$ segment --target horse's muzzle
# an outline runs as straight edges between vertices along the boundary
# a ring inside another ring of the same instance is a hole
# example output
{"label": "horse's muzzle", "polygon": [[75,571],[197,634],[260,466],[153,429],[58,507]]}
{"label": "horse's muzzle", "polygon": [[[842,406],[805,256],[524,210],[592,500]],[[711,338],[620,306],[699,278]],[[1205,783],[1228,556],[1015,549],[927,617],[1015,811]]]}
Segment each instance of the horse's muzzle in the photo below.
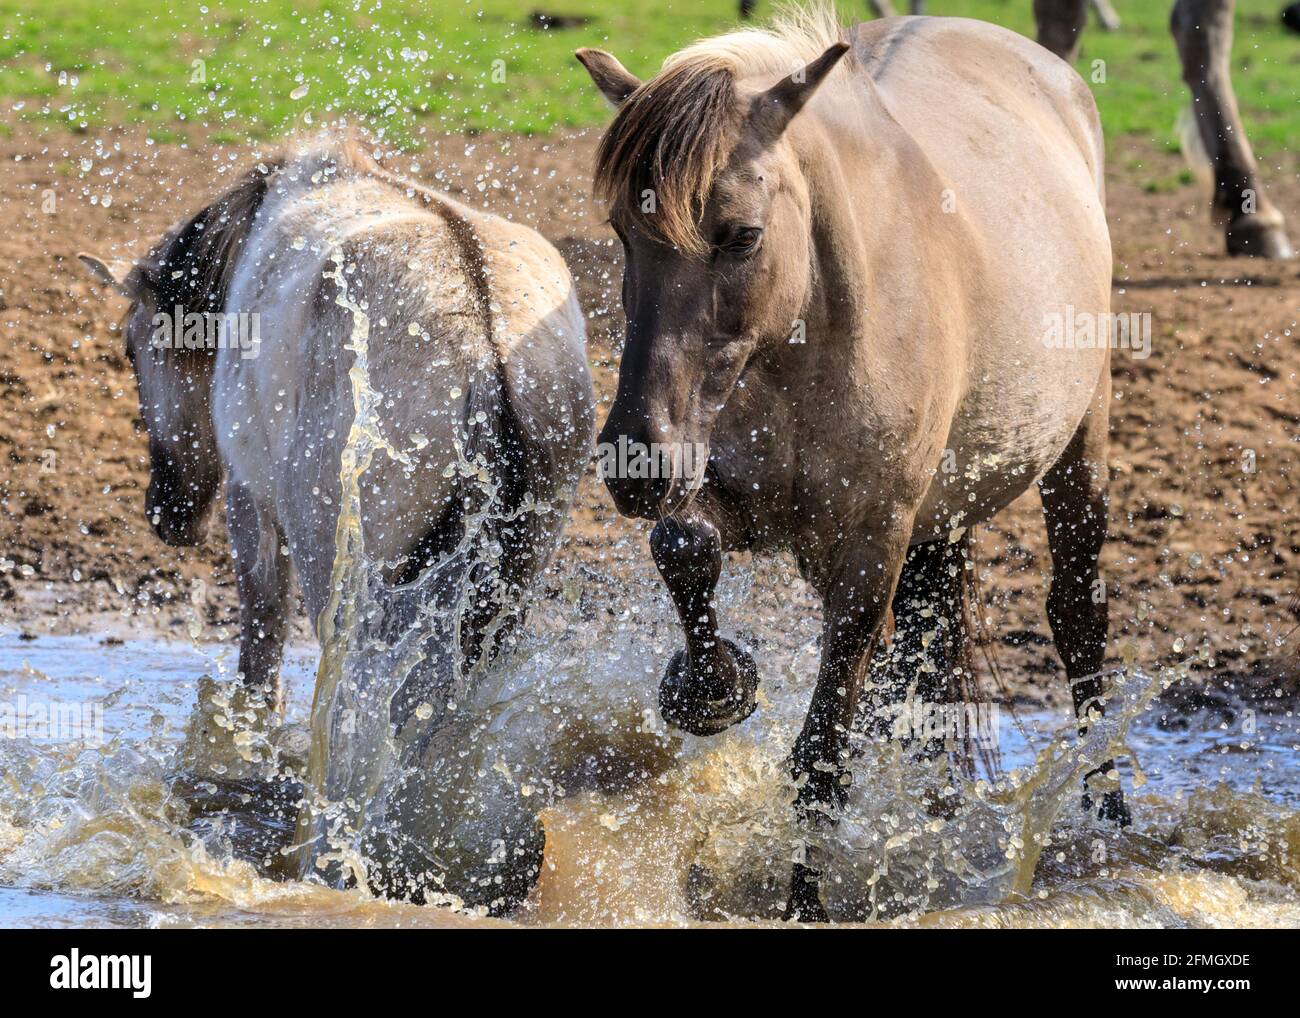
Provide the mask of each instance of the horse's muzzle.
{"label": "horse's muzzle", "polygon": [[171,513],[166,510],[148,509],[147,513],[156,535],[166,544],[173,547],[192,547],[201,544],[206,535],[206,513],[196,516]]}
{"label": "horse's muzzle", "polygon": [[605,483],[617,509],[621,515],[634,518],[655,519],[660,518],[662,506],[673,483],[670,478],[630,478],[610,475],[605,478]]}

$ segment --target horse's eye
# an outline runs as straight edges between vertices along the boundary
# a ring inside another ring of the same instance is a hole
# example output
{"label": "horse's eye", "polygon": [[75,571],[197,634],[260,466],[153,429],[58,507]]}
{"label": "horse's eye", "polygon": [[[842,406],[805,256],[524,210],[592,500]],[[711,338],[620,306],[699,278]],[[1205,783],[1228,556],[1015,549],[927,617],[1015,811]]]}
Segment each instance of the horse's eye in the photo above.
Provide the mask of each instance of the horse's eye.
{"label": "horse's eye", "polygon": [[752,253],[757,247],[763,231],[759,228],[751,227],[741,229],[735,232],[723,246],[729,253],[742,255]]}

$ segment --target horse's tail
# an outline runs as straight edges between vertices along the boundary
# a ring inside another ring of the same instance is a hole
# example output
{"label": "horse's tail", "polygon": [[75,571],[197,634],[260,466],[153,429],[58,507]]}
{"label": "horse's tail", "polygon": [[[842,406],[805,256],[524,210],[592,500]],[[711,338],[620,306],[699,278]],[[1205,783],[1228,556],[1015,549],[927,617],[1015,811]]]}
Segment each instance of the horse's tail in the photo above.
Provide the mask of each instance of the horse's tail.
{"label": "horse's tail", "polygon": [[481,660],[491,660],[503,640],[523,617],[528,586],[549,546],[543,533],[545,519],[528,505],[529,497],[544,501],[554,479],[550,448],[528,432],[498,365],[490,361],[474,371],[469,382],[460,453],[465,463],[446,509],[389,580],[394,586],[414,582],[431,565],[446,563],[444,580],[464,587],[466,595],[459,625],[462,662],[466,672]]}
{"label": "horse's tail", "polygon": [[525,613],[527,588],[550,548],[545,536],[547,522],[527,504],[530,498],[544,502],[556,482],[556,454],[552,444],[530,430],[528,418],[512,390],[493,293],[493,281],[487,253],[467,209],[435,191],[400,180],[374,165],[369,171],[411,191],[446,224],[478,318],[483,345],[482,358],[471,368],[460,452],[473,469],[461,476],[450,507],[422,542],[408,569],[418,572],[429,560],[428,552],[457,548],[471,521],[477,521],[466,582],[473,595],[461,622],[461,649],[466,671],[482,660],[490,660]]}

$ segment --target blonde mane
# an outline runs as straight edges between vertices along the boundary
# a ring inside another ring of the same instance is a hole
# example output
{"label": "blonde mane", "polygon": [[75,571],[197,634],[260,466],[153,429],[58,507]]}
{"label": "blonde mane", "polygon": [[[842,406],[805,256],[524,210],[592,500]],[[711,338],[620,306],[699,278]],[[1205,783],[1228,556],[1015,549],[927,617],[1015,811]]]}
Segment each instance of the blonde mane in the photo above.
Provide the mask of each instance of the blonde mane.
{"label": "blonde mane", "polygon": [[[730,156],[740,106],[735,83],[746,78],[790,74],[817,57],[844,35],[833,7],[825,3],[806,8],[789,8],[775,16],[768,27],[734,32],[697,42],[667,58],[658,74],[627,97],[599,146],[595,174],[595,193],[614,210],[636,216],[652,233],[681,250],[701,255],[708,247],[697,226],[715,176]],[[847,59],[832,73],[842,76]]]}
{"label": "blonde mane", "polygon": [[787,73],[819,56],[830,46],[844,37],[844,28],[832,3],[817,3],[803,7],[787,6],[779,9],[767,26],[747,29],[701,40],[666,58],[662,70],[667,70],[681,62],[705,59],[717,62],[731,69],[737,79],[750,76]]}

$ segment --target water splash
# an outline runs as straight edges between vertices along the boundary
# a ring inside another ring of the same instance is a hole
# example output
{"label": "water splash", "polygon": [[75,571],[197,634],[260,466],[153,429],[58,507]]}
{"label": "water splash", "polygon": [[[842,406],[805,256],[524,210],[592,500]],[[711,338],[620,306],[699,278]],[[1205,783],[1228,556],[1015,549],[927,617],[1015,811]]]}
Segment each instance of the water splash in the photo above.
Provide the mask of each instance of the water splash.
{"label": "water splash", "polygon": [[[409,583],[393,584],[385,562],[375,562],[364,544],[362,480],[377,454],[406,463],[405,456],[384,438],[380,417],[384,397],[371,386],[369,371],[370,322],[365,308],[350,297],[341,252],[332,255],[335,302],[350,313],[353,327],[345,349],[354,354],[349,373],[354,413],[340,461],[341,490],[329,600],[317,624],[322,651],[311,714],[311,747],[306,770],[307,789],[294,848],[296,873],[336,886],[367,885],[397,896],[457,905],[502,899],[495,886],[504,853],[541,856],[541,835],[533,814],[525,808],[483,824],[472,808],[474,796],[462,778],[466,724],[457,714],[483,669],[466,668],[466,620],[498,578],[501,547],[492,539],[492,526],[512,522],[526,513],[549,514],[553,508],[527,494],[518,507],[505,508],[484,455],[491,455],[493,417],[485,408],[496,380],[471,379],[465,433],[456,439],[448,475],[458,477],[463,514],[458,540]],[[483,626],[479,645],[492,646],[513,604]]]}
{"label": "water splash", "polygon": [[[351,880],[364,881],[365,868],[343,841],[343,828],[356,829],[362,804],[373,800],[375,781],[391,763],[395,750],[388,732],[389,703],[367,701],[364,689],[345,683],[345,664],[356,631],[358,615],[366,606],[368,581],[362,525],[361,480],[378,449],[396,455],[379,430],[376,408],[380,400],[368,381],[369,318],[364,309],[348,297],[342,252],[338,248],[330,256],[336,270],[324,274],[337,284],[335,302],[352,315],[352,331],[345,347],[355,359],[348,373],[354,406],[353,419],[342,450],[339,473],[341,489],[329,599],[317,622],[317,636],[322,649],[310,716],[311,746],[306,775],[307,790],[298,825],[296,869],[302,879],[315,867],[337,862],[347,866]],[[330,751],[341,742],[364,746],[371,757],[364,766],[353,766],[352,759]],[[321,843],[333,845],[331,856],[320,855]]]}
{"label": "water splash", "polygon": [[[965,797],[950,815],[931,815],[927,791],[949,779],[944,768],[907,759],[893,747],[861,744],[848,812],[838,828],[813,838],[791,827],[783,756],[804,709],[813,656],[764,651],[764,702],[749,723],[712,740],[665,732],[652,709],[661,660],[677,636],[669,606],[644,605],[635,623],[577,624],[587,605],[558,598],[539,603],[519,654],[484,677],[462,704],[452,760],[464,814],[486,828],[541,814],[548,839],[539,884],[513,921],[529,923],[683,923],[771,919],[798,838],[824,869],[826,901],[836,918],[924,925],[1295,925],[1300,918],[1300,790],[1288,765],[1277,770],[1268,796],[1250,789],[1249,773],[1265,771],[1270,756],[1289,761],[1297,739],[1293,721],[1279,714],[1254,750],[1217,755],[1226,776],[1201,787],[1181,783],[1188,767],[1207,773],[1201,749],[1217,722],[1192,717],[1187,737],[1162,736],[1141,705],[1170,675],[1130,674],[1104,722],[1080,742],[1068,728],[1036,754],[1015,750],[1005,788],[962,786]],[[186,738],[238,706],[215,682],[196,701],[192,687],[158,687],[158,674],[182,676],[204,661],[183,648],[158,647],[123,661],[121,673],[92,641],[51,648],[29,677],[6,675],[6,682],[70,689],[75,676],[102,674],[116,695],[106,712],[112,737],[100,748],[79,749],[0,739],[0,884],[81,899],[65,921],[120,901],[122,920],[167,923],[447,924],[462,921],[457,910],[405,906],[373,897],[364,886],[344,889],[276,874],[279,847],[291,843],[297,802],[252,779],[175,781]],[[1152,782],[1130,793],[1137,823],[1126,833],[1100,826],[1079,809],[1078,772],[1135,740]],[[288,670],[291,717],[304,717],[312,691],[313,648]],[[302,773],[301,721],[274,736],[280,770]],[[56,895],[48,898],[53,915],[71,907]],[[209,694],[229,706],[201,706]]]}

